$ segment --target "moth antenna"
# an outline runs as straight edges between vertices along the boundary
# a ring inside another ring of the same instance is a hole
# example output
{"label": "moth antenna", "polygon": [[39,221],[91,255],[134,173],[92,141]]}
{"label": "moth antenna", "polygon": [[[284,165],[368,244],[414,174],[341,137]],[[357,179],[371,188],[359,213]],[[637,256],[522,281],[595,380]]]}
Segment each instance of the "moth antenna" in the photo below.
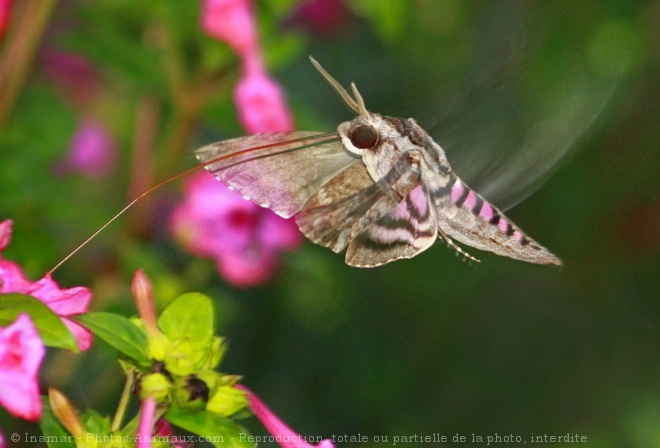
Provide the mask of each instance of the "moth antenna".
{"label": "moth antenna", "polygon": [[276,142],[244,149],[233,153],[217,157],[211,160],[207,161],[158,183],[151,187],[131,201],[90,236],[80,244],[72,251],[52,268],[48,271],[47,275],[50,275],[86,245],[136,203],[155,190],[167,184],[207,166],[232,157],[251,152],[274,147],[284,144],[297,143],[312,140],[320,140],[316,143],[321,143],[339,138],[335,131],[334,133],[321,134]]}
{"label": "moth antenna", "polygon": [[359,105],[341,85],[341,84],[332,77],[314,58],[310,56],[310,60],[315,67],[323,76],[333,87],[337,91],[348,107],[356,113],[362,115]]}
{"label": "moth antenna", "polygon": [[365,118],[369,118],[369,113],[366,108],[364,101],[355,84],[356,83],[351,83],[351,88],[355,98],[357,101],[359,109],[359,114]]}

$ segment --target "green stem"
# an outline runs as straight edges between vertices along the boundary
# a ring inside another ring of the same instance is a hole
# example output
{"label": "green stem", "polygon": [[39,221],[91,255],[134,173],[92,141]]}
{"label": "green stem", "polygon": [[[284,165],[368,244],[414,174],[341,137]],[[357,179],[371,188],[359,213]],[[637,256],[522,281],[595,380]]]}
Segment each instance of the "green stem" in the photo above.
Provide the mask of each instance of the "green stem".
{"label": "green stem", "polygon": [[111,431],[114,432],[118,431],[120,428],[124,417],[133,388],[135,379],[135,371],[132,369],[127,371],[127,377],[124,388],[121,395],[120,400],[118,404],[117,410],[111,424]]}
{"label": "green stem", "polygon": [[57,0],[29,0],[16,3],[17,8],[12,18],[18,21],[16,26],[12,27],[14,31],[12,38],[7,43],[6,52],[0,59],[0,128],[4,127],[27,77],[28,72],[32,64],[45,29]]}
{"label": "green stem", "polygon": [[187,70],[174,37],[165,26],[154,27],[153,35],[160,51],[163,68],[167,76],[168,86],[175,111],[174,115],[162,154],[157,172],[157,178],[171,174],[178,165],[185,152],[189,147],[195,131],[198,120],[205,106],[218,90],[226,85],[225,80],[231,70],[213,75],[201,72],[201,67],[197,67],[197,74],[191,75]]}

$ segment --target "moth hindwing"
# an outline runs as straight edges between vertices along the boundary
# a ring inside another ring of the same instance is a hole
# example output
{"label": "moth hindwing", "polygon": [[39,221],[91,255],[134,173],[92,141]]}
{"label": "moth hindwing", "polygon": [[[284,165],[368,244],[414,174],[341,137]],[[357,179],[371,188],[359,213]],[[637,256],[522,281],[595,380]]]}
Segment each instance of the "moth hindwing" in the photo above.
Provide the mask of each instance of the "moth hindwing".
{"label": "moth hindwing", "polygon": [[195,155],[218,179],[248,199],[287,218],[294,215],[299,228],[309,239],[336,252],[346,249],[346,262],[351,266],[372,267],[403,258],[410,258],[430,247],[438,237],[459,254],[478,262],[452,241],[531,263],[561,265],[561,260],[528,236],[499,210],[468,187],[453,171],[442,148],[412,119],[395,118],[369,112],[355,85],[351,84],[352,96],[313,59],[313,64],[335,89],[357,117],[338,126],[336,133],[295,132],[264,134],[218,142],[198,149]]}

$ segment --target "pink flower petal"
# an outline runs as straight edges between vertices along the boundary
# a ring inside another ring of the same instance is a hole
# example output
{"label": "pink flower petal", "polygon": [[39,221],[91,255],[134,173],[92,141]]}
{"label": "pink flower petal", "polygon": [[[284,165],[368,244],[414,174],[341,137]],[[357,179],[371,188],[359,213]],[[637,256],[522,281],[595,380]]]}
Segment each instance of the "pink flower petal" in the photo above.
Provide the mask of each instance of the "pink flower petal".
{"label": "pink flower petal", "polygon": [[259,229],[259,237],[265,246],[275,249],[284,250],[293,250],[300,246],[304,239],[303,235],[295,223],[293,219],[284,219],[273,213],[266,213],[264,217],[261,225]]}
{"label": "pink flower petal", "polygon": [[251,9],[251,2],[248,0],[202,0],[201,15],[201,27],[205,33],[228,44],[240,55],[245,55],[255,51],[258,46],[258,42],[254,18]]}
{"label": "pink flower petal", "polygon": [[276,271],[278,266],[278,261],[275,252],[258,253],[256,252],[252,254],[248,251],[244,251],[239,253],[231,253],[218,254],[217,259],[218,269],[221,275],[226,281],[234,286],[242,288],[258,286],[263,285],[268,282]]}
{"label": "pink flower petal", "polygon": [[11,220],[7,220],[0,222],[0,252],[4,251],[8,246],[11,240],[12,232],[12,226],[13,224]]}
{"label": "pink flower petal", "polygon": [[137,433],[137,439],[136,448],[151,448],[154,422],[156,407],[156,403],[155,399],[151,397],[147,397],[142,403],[140,411],[140,418]]}
{"label": "pink flower petal", "polygon": [[18,293],[29,294],[29,290],[33,284],[24,276],[22,269],[15,263],[0,258],[0,293]]}
{"label": "pink flower petal", "polygon": [[175,439],[175,443],[173,444],[174,448],[186,448],[188,445],[184,437],[177,437],[171,425],[168,421],[161,417],[156,423],[154,429],[154,435],[159,438],[163,439],[166,438],[170,440],[170,444]]}
{"label": "pink flower petal", "polygon": [[[63,322],[70,330],[76,339],[79,349],[84,351],[90,348],[92,341],[92,332],[67,318],[76,315],[86,313],[92,298],[92,292],[86,287],[76,287],[62,290],[49,275],[36,282],[32,282],[27,279],[19,265],[10,261],[4,260],[0,255],[0,293],[18,293],[30,295],[40,300],[61,318]],[[8,245],[11,234],[11,221],[0,222],[0,236],[4,241],[4,246],[0,251]]]}
{"label": "pink flower petal", "polygon": [[292,220],[285,220],[272,212],[242,198],[207,173],[202,172],[187,178],[183,188],[185,197],[184,202],[173,211],[170,221],[170,229],[173,235],[190,251],[196,255],[215,259],[220,275],[233,286],[246,287],[265,284],[277,270],[279,253],[284,250],[291,250],[298,246],[303,237]]}
{"label": "pink flower petal", "polygon": [[93,340],[93,335],[91,331],[76,322],[62,316],[62,321],[67,328],[72,334],[76,340],[79,350],[84,351],[88,350],[91,348]]}
{"label": "pink flower petal", "polygon": [[286,448],[309,448],[313,447],[326,448],[334,448],[334,445],[330,439],[324,439],[318,445],[314,445],[307,442],[304,437],[295,432],[284,423],[251,391],[247,388],[241,385],[236,385],[234,387],[245,392],[248,399],[250,408],[255,415],[274,438],[281,447]]}
{"label": "pink flower petal", "polygon": [[54,312],[60,316],[71,316],[86,313],[92,298],[92,293],[87,287],[75,287],[67,289],[61,289],[53,279],[49,275],[34,283],[29,293],[43,302],[51,308]]}
{"label": "pink flower petal", "polygon": [[45,352],[43,344],[29,316],[23,314],[18,317],[14,323],[4,329],[0,330],[0,403],[14,415],[28,420],[35,421],[39,419],[42,411],[42,407],[37,379],[37,374]]}
{"label": "pink flower petal", "polygon": [[269,132],[290,131],[294,128],[293,118],[285,103],[283,93],[278,84],[264,73],[251,71],[239,80],[234,93],[234,101],[237,107],[240,121],[242,125],[248,133],[252,134]]}

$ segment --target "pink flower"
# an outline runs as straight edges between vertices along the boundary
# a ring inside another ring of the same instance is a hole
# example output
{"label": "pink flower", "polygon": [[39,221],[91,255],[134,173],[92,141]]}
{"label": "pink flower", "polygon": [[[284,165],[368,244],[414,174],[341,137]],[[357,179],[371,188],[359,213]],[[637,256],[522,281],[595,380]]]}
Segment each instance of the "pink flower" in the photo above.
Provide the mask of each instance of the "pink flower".
{"label": "pink flower", "polygon": [[9,22],[12,6],[13,0],[0,0],[0,39],[4,33]]}
{"label": "pink flower", "polygon": [[176,441],[173,444],[174,448],[184,448],[188,446],[188,442],[187,444],[184,437],[177,437],[171,425],[168,421],[161,417],[155,424],[154,430],[154,434],[156,438],[169,440],[172,445],[172,440]]}
{"label": "pink flower", "polygon": [[235,50],[239,55],[244,56],[255,51],[258,46],[258,42],[254,19],[251,9],[251,2],[248,0],[202,0],[201,15],[201,28],[210,36],[225,42]]}
{"label": "pink flower", "polygon": [[[62,290],[49,275],[33,283],[27,279],[19,265],[10,261],[3,259],[0,253],[0,293],[20,293],[30,295],[42,301],[55,313],[61,318],[65,326],[69,329],[76,339],[80,350],[87,350],[91,347],[92,339],[92,333],[84,327],[67,317],[86,313],[92,297],[91,291],[85,287],[76,287]],[[12,223],[9,219],[0,223],[0,252],[6,248],[11,238],[11,231]]]}
{"label": "pink flower", "polygon": [[293,118],[285,103],[281,88],[265,72],[258,70],[249,70],[239,81],[234,94],[234,100],[238,110],[240,122],[247,132],[252,134],[269,132],[290,131],[294,128]]}
{"label": "pink flower", "polygon": [[[89,178],[99,178],[109,175],[114,167],[116,158],[116,144],[113,137],[104,124],[94,117],[89,115],[84,115],[79,122],[70,142],[68,154],[63,161],[59,162],[56,170],[63,174],[77,172]],[[99,100],[99,94],[101,90],[101,77],[92,63],[85,57],[72,53],[50,49],[45,51],[42,60],[43,71],[49,80],[65,98],[79,110],[87,111],[91,109],[96,109],[95,105]]]}
{"label": "pink flower", "polygon": [[107,129],[103,124],[91,117],[86,117],[79,123],[70,143],[69,152],[65,159],[58,168],[60,172],[77,172],[89,178],[100,178],[109,175],[114,168],[116,156],[116,147],[114,139]]}
{"label": "pink flower", "polygon": [[100,75],[95,67],[90,60],[80,55],[73,53],[50,48],[45,50],[41,59],[41,64],[44,73],[48,79],[62,94],[66,99],[72,102],[80,108],[89,108],[89,106],[97,97],[101,88],[101,80]]}
{"label": "pink flower", "polygon": [[92,298],[92,293],[87,287],[75,287],[67,289],[61,289],[49,274],[40,280],[32,284],[33,287],[24,292],[42,301],[54,312],[59,316],[64,324],[74,336],[80,350],[84,351],[88,350],[91,346],[93,338],[92,333],[86,328],[67,317],[86,313]]}
{"label": "pink flower", "polygon": [[331,34],[338,30],[345,21],[348,15],[348,10],[343,0],[306,0],[298,4],[293,10],[289,22],[294,25],[301,25],[310,29],[320,34]]}
{"label": "pink flower", "polygon": [[0,331],[0,402],[11,414],[34,422],[41,417],[42,407],[37,379],[37,374],[45,352],[43,344],[29,316],[21,313],[14,323]]}
{"label": "pink flower", "polygon": [[281,88],[266,73],[258,40],[255,23],[249,0],[202,0],[201,26],[206,33],[230,45],[241,58],[243,74],[234,92],[234,101],[237,107],[240,122],[246,131],[250,134],[293,130],[294,125],[292,116],[286,105]]}
{"label": "pink flower", "polygon": [[333,442],[329,439],[325,439],[321,441],[316,445],[307,442],[305,438],[291,429],[274,414],[254,393],[247,388],[241,385],[236,385],[234,387],[245,392],[247,396],[250,408],[255,415],[274,438],[279,445],[284,448],[309,448],[313,447],[324,448],[334,448]]}
{"label": "pink flower", "polygon": [[217,181],[210,173],[202,172],[188,178],[184,185],[184,202],[175,209],[170,220],[170,230],[194,255],[215,258],[220,275],[228,282],[237,287],[247,287],[262,284],[269,280],[277,269],[280,252],[295,248],[300,244],[302,237],[294,222],[279,217],[272,212],[244,199]]}
{"label": "pink flower", "polygon": [[11,240],[12,226],[12,221],[8,220],[0,222],[0,252],[4,251],[8,246]]}
{"label": "pink flower", "polygon": [[155,399],[151,397],[147,397],[142,403],[140,411],[140,415],[139,424],[137,432],[137,439],[136,448],[151,448],[155,414],[157,404]]}

